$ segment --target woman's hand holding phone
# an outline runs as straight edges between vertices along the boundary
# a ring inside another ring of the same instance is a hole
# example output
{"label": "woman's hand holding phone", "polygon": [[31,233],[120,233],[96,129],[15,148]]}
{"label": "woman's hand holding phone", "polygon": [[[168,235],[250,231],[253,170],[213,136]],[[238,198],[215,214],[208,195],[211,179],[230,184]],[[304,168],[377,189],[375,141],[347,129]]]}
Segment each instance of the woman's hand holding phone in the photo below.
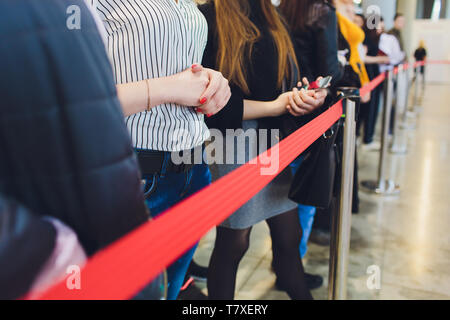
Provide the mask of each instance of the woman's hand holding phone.
{"label": "woman's hand holding phone", "polygon": [[[304,86],[309,87],[309,81],[305,78],[303,78],[303,83],[299,82],[298,86],[302,89],[294,88],[292,93],[289,97],[289,103],[287,107],[288,112],[295,116],[303,116],[311,113],[318,108],[323,105],[324,102],[327,95],[327,91],[325,88],[321,88],[312,90],[306,90]],[[324,78],[320,77],[315,81],[319,82]]]}

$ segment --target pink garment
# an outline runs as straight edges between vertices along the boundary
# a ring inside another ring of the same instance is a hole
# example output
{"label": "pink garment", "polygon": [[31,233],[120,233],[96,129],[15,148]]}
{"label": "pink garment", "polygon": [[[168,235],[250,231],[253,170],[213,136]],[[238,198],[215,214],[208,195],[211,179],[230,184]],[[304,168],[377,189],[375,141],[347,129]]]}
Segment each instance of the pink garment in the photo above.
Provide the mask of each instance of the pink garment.
{"label": "pink garment", "polygon": [[77,236],[73,230],[60,221],[53,218],[44,218],[48,221],[52,223],[57,231],[56,243],[52,254],[49,258],[36,278],[30,290],[31,294],[28,298],[35,299],[42,293],[54,284],[62,280],[67,276],[72,273],[73,267],[81,269],[87,260],[87,257],[84,250],[80,244]]}

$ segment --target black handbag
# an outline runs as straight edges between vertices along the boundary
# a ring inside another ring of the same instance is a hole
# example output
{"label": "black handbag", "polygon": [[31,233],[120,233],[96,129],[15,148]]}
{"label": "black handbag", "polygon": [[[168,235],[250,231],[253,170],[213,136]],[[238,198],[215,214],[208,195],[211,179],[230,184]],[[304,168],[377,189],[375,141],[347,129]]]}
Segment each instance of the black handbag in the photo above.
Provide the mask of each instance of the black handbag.
{"label": "black handbag", "polygon": [[341,126],[341,120],[339,120],[312,145],[309,150],[294,177],[289,193],[289,198],[293,201],[300,204],[326,209],[330,206],[333,195],[338,157],[337,154],[336,138]]}

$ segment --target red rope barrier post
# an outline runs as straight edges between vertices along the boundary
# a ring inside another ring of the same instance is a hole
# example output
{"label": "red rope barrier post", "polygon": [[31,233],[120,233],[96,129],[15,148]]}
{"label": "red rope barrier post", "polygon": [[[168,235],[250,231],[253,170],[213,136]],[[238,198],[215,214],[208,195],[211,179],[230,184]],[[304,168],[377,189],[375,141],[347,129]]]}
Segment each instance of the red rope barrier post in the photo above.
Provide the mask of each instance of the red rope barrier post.
{"label": "red rope barrier post", "polygon": [[393,90],[393,71],[388,71],[385,81],[384,88],[384,97],[383,118],[381,142],[381,146],[378,173],[378,179],[375,181],[370,180],[360,182],[361,190],[366,192],[384,196],[397,195],[399,194],[400,190],[399,186],[391,180],[385,178],[386,170],[386,158],[388,150],[388,138],[392,106]]}
{"label": "red rope barrier post", "polygon": [[332,216],[332,222],[330,248],[329,277],[329,294],[328,296],[330,300],[345,300],[347,295],[347,285],[348,265],[350,246],[351,224],[354,174],[356,141],[356,111],[359,104],[360,98],[358,90],[354,88],[347,88],[342,90],[345,96],[344,104],[345,108],[344,112],[345,116],[343,144],[342,163],[341,183],[339,205],[339,210]]}

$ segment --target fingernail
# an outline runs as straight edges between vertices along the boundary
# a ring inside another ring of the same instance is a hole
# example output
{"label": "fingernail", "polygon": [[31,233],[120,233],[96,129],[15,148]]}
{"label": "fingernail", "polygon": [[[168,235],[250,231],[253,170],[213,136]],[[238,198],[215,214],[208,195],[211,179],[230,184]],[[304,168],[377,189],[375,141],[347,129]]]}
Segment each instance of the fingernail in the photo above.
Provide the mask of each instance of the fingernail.
{"label": "fingernail", "polygon": [[204,98],[201,99],[200,102],[202,104],[206,103],[207,100],[205,96]]}
{"label": "fingernail", "polygon": [[207,117],[209,118],[214,114],[207,114]]}

